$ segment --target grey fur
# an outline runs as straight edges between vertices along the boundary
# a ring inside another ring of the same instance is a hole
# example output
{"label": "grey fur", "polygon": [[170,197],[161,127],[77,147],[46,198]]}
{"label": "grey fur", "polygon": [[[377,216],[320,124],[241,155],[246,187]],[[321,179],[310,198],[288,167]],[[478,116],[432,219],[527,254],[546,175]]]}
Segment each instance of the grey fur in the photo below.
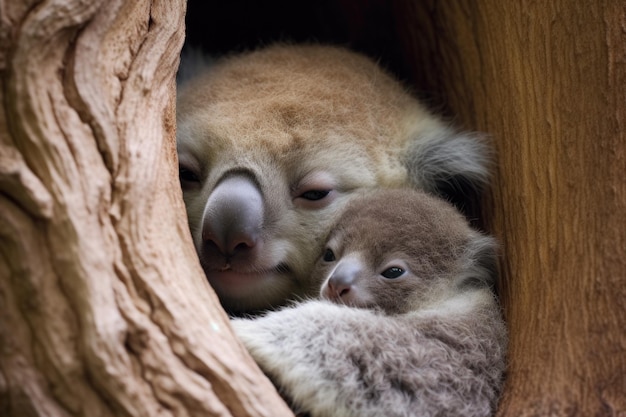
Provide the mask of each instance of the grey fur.
{"label": "grey fur", "polygon": [[474,191],[481,191],[488,181],[490,175],[489,170],[491,159],[491,149],[485,137],[476,133],[458,132],[449,127],[438,128],[420,132],[415,139],[409,143],[405,159],[405,163],[414,186],[419,189],[423,189],[435,194],[439,194],[439,189],[445,184],[458,191],[465,187],[469,187]]}
{"label": "grey fur", "polygon": [[[351,202],[331,234],[329,245],[337,251],[337,261],[318,260],[316,280],[329,280],[334,271],[331,265],[366,248],[370,256],[363,262],[365,278],[355,283],[361,293],[350,301],[354,307],[323,300],[306,301],[254,319],[234,319],[232,323],[237,333],[254,358],[292,404],[296,412],[310,413],[311,417],[438,416],[491,416],[495,410],[505,367],[506,332],[497,302],[490,290],[495,272],[495,244],[493,239],[473,231],[449,204],[421,193],[395,190],[378,192]],[[381,269],[374,259],[385,259],[385,254],[391,254],[409,269],[405,281],[383,279],[375,273]],[[391,300],[386,293],[398,284],[404,290]],[[370,308],[362,308],[365,299],[370,300]]]}

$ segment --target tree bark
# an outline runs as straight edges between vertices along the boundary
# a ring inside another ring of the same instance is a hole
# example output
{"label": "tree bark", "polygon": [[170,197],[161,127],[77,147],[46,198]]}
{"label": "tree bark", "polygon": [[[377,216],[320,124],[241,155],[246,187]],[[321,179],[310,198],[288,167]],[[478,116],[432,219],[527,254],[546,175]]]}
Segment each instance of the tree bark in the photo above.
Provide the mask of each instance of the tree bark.
{"label": "tree bark", "polygon": [[268,416],[293,415],[232,333],[227,318],[202,273],[190,239],[178,181],[175,148],[174,78],[184,35],[184,1],[54,0],[45,2],[0,0],[0,344],[0,416]]}
{"label": "tree bark", "polygon": [[415,82],[438,90],[462,125],[491,133],[498,153],[492,192],[485,205],[486,226],[502,241],[500,293],[510,331],[509,367],[505,391],[498,416],[626,416],[626,183],[626,4],[622,1],[574,2],[562,0],[547,2],[505,2],[490,0],[479,2],[401,2],[397,14],[400,41],[414,66]]}

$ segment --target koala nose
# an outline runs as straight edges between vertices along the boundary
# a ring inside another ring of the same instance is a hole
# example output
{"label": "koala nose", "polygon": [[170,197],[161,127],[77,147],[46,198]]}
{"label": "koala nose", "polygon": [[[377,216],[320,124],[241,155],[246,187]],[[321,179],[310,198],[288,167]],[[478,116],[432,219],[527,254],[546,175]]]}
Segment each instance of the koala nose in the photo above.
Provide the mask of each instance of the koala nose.
{"label": "koala nose", "polygon": [[211,194],[206,203],[203,221],[202,239],[206,242],[212,242],[223,255],[229,258],[247,251],[255,247],[259,240],[264,218],[264,209],[263,198],[257,185],[249,177],[242,175],[228,177],[220,182]]}
{"label": "koala nose", "polygon": [[347,297],[353,286],[361,273],[361,264],[352,260],[341,260],[331,275],[328,281],[327,297],[338,299]]}

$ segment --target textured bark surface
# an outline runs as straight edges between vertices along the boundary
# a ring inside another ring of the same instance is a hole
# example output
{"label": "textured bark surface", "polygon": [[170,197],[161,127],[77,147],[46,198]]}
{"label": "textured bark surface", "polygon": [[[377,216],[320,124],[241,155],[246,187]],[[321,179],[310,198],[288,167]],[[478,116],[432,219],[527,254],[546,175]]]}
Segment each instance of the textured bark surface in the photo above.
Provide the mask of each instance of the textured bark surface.
{"label": "textured bark surface", "polygon": [[0,416],[275,416],[292,414],[232,334],[227,319],[203,275],[189,237],[178,181],[174,139],[174,78],[184,34],[184,1],[54,0],[45,2],[0,0],[0,363]]}
{"label": "textured bark surface", "polygon": [[492,193],[486,204],[487,229],[495,233],[503,245],[500,291],[510,331],[509,368],[505,394],[500,405],[499,416],[626,416],[626,110],[626,4],[622,1],[574,2],[569,1],[533,2],[488,2],[401,2],[397,12],[399,36],[416,74],[416,84],[429,86],[439,92],[462,125],[491,133],[498,152]]}

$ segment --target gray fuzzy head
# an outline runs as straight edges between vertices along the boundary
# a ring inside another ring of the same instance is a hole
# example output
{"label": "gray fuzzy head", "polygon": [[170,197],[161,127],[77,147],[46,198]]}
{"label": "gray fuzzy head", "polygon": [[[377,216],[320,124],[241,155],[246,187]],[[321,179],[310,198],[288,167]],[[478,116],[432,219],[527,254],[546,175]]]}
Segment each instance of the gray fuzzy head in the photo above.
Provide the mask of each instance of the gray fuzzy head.
{"label": "gray fuzzy head", "polygon": [[464,291],[492,285],[495,273],[495,244],[492,238],[483,235],[472,229],[462,215],[447,202],[422,192],[406,189],[376,191],[351,201],[330,234],[325,251],[317,263],[314,272],[315,278],[324,282],[321,293],[323,297],[358,307],[379,308],[389,313],[404,313],[432,305]]}

